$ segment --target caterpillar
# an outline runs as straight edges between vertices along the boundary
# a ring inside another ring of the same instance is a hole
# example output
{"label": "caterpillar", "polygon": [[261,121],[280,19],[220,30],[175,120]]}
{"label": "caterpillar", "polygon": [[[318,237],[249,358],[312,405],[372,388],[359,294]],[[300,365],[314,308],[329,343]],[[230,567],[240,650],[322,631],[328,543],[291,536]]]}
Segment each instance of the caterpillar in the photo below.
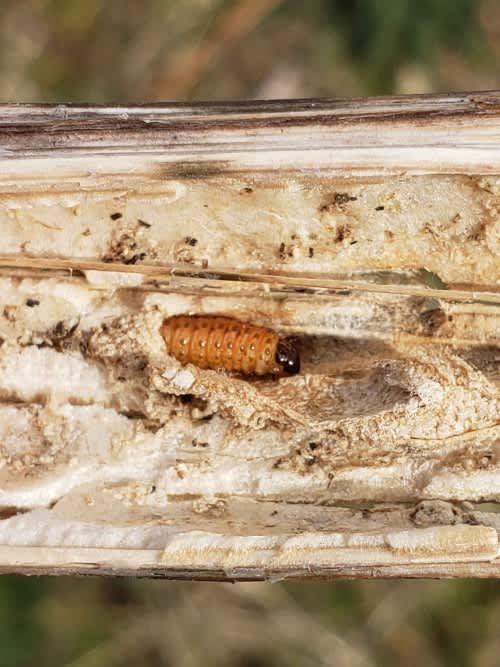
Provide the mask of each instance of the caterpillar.
{"label": "caterpillar", "polygon": [[175,315],[165,319],[160,329],[160,333],[164,339],[168,352],[182,363],[192,363],[203,369],[222,369],[242,372],[248,374],[264,375],[297,374],[300,370],[300,359],[298,351],[291,341],[280,338],[278,334],[269,329],[242,322],[231,317],[195,315]]}

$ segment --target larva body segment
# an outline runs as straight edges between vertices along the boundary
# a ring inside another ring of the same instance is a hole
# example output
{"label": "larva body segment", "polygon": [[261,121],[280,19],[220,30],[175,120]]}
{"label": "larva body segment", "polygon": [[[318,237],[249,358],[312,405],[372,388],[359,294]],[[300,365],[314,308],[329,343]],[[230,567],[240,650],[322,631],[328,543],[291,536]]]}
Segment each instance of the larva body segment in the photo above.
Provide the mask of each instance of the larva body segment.
{"label": "larva body segment", "polygon": [[229,317],[196,315],[192,316],[176,315],[164,320],[160,332],[165,341],[168,352],[182,363],[192,363],[204,369],[221,369],[259,375],[290,373],[299,372],[300,363],[297,351],[289,342],[281,340],[276,333],[266,328],[245,323]]}

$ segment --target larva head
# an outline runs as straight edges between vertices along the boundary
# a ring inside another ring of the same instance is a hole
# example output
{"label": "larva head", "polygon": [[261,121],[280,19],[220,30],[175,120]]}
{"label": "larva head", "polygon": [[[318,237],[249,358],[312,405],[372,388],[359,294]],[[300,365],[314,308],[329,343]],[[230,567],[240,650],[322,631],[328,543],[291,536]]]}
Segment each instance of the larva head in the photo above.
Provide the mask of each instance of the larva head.
{"label": "larva head", "polygon": [[291,341],[285,340],[279,340],[276,350],[276,361],[282,368],[283,372],[291,375],[299,373],[300,369],[300,359],[298,351]]}

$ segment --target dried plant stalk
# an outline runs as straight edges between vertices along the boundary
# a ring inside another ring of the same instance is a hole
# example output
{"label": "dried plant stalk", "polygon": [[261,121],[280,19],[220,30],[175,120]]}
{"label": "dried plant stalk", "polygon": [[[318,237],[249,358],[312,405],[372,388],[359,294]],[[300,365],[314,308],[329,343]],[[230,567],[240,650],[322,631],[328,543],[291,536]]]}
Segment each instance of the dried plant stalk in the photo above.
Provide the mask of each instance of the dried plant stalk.
{"label": "dried plant stalk", "polygon": [[[3,301],[0,323],[0,571],[103,573],[218,579],[265,579],[350,576],[498,576],[500,302],[500,97],[499,93],[339,102],[322,101],[120,108],[0,106],[0,279]],[[232,316],[295,338],[303,366],[298,376],[257,378],[183,365],[168,354],[159,329],[164,318],[178,313]]]}

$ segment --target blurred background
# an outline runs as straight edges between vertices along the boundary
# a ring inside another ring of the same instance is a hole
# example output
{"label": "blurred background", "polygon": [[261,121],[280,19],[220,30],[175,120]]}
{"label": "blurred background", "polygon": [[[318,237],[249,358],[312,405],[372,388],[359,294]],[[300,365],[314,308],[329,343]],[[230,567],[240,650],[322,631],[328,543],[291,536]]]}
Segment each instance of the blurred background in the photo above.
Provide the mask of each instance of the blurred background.
{"label": "blurred background", "polygon": [[157,101],[180,99],[228,99],[315,96],[342,96],[496,88],[500,86],[500,4],[498,0],[123,0],[114,3],[101,0],[2,0],[0,19],[0,98],[4,101]]}
{"label": "blurred background", "polygon": [[[0,101],[101,102],[244,99],[418,93],[500,88],[500,0],[152,0],[109,2],[102,0],[2,0],[0,7]],[[490,667],[500,665],[500,581],[399,581],[273,584],[215,584],[133,580],[0,577],[0,667],[96,667],[121,666],[251,667],[343,665]]]}

